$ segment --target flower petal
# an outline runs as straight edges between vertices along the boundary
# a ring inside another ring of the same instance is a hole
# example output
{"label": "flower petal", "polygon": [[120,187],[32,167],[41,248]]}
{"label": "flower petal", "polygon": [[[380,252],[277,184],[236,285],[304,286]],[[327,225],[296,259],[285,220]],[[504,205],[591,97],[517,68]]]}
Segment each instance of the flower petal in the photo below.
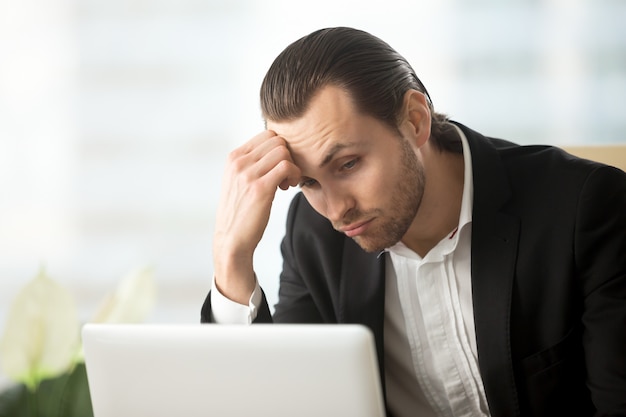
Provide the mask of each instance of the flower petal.
{"label": "flower petal", "polygon": [[41,380],[59,375],[67,371],[71,367],[80,344],[79,323],[74,301],[70,293],[63,287],[48,277],[43,268],[36,278],[32,280],[18,293],[10,308],[4,334],[0,346],[0,360],[7,376],[17,382],[22,382],[31,389],[35,388]]}
{"label": "flower petal", "polygon": [[98,323],[137,323],[145,320],[156,304],[156,286],[153,277],[152,269],[146,268],[133,271],[121,280],[114,293],[107,296],[96,313],[92,321]]}

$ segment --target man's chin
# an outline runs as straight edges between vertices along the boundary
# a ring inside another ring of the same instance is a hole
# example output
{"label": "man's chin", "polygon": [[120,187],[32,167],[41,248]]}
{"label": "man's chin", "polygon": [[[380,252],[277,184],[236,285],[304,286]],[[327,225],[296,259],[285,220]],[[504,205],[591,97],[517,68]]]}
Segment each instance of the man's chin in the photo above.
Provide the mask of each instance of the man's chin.
{"label": "man's chin", "polygon": [[382,251],[388,247],[394,245],[392,244],[388,245],[380,241],[376,241],[372,239],[368,239],[362,236],[357,236],[352,238],[365,252],[372,253],[378,253]]}

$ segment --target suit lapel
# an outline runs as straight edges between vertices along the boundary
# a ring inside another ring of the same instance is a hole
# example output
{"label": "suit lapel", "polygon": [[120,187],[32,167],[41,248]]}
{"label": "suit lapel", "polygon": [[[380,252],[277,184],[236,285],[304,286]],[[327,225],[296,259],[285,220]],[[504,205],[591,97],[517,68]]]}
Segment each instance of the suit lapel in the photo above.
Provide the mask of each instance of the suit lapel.
{"label": "suit lapel", "polygon": [[365,325],[371,329],[374,333],[379,364],[382,378],[384,374],[383,365],[384,340],[383,335],[385,286],[384,273],[384,257],[379,257],[375,254],[365,252],[351,238],[345,238],[340,287],[340,305],[338,321],[342,323],[356,323]]}
{"label": "suit lapel", "polygon": [[519,233],[519,220],[502,212],[502,207],[510,198],[511,193],[509,183],[499,155],[495,148],[480,135],[460,125],[466,135],[471,149],[473,165],[474,203],[472,219],[472,263],[471,270],[473,303],[479,366],[492,416],[505,415],[519,415],[518,401],[511,357],[510,327],[511,301]]}
{"label": "suit lapel", "polygon": [[479,365],[491,412],[495,416],[517,409],[517,395],[512,364],[510,326],[511,298],[519,228],[519,223],[504,216],[495,214],[492,218],[474,222],[472,245],[472,281],[473,301]]}

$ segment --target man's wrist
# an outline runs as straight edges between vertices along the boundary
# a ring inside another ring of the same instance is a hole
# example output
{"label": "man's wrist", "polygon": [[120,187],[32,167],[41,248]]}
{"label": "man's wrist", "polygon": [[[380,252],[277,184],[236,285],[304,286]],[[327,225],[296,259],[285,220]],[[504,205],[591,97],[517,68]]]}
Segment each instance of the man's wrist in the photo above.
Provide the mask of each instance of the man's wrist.
{"label": "man's wrist", "polygon": [[221,324],[251,324],[257,316],[258,309],[262,301],[262,292],[255,277],[254,281],[255,285],[245,304],[233,300],[223,294],[217,286],[215,277],[214,276],[211,292],[211,298],[212,314],[215,322]]}

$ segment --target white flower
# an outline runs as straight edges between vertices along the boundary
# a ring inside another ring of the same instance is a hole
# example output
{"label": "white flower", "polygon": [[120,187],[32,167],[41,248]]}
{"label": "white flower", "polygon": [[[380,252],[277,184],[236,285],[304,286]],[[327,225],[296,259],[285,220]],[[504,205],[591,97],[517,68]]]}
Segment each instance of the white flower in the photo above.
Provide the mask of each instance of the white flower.
{"label": "white flower", "polygon": [[65,372],[72,366],[80,345],[79,323],[75,304],[71,295],[66,289],[48,277],[43,270],[20,291],[9,309],[4,335],[0,343],[0,358],[5,374],[14,381],[24,383],[29,389],[34,390],[41,380],[57,376]]}
{"label": "white flower", "polygon": [[107,296],[91,321],[97,323],[136,323],[144,321],[155,305],[156,301],[156,286],[153,277],[152,269],[147,268],[143,268],[130,273],[121,280],[114,293]]}

